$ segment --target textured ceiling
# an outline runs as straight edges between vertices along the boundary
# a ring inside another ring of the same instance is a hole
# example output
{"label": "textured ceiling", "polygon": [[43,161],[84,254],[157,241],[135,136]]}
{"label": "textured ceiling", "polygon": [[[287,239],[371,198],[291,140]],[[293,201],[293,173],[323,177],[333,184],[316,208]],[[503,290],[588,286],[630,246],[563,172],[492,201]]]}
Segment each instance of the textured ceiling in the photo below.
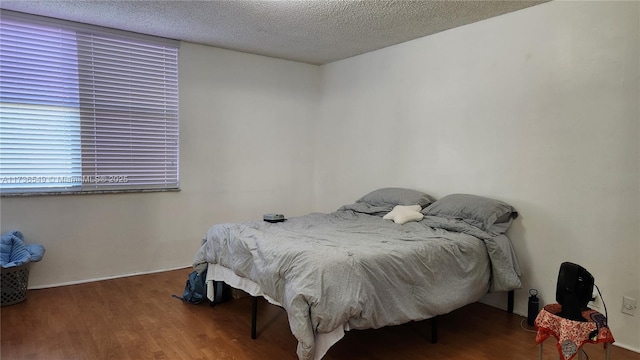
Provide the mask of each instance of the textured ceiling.
{"label": "textured ceiling", "polygon": [[245,52],[314,64],[323,64],[343,59],[449,29],[531,6],[545,1],[415,1],[401,0],[331,1],[327,0],[217,1],[163,1],[141,0],[136,1],[74,0],[63,1],[53,0],[0,0],[0,7],[6,9],[87,23],[176,39]]}

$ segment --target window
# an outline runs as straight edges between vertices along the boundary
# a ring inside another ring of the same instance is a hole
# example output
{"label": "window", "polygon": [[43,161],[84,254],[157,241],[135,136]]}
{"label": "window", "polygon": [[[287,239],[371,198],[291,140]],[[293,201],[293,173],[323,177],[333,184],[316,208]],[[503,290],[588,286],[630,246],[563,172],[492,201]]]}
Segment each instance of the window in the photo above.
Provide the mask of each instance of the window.
{"label": "window", "polygon": [[3,10],[0,19],[0,193],[5,194],[53,193],[168,189],[177,189],[179,184],[178,167],[179,138],[178,119],[178,76],[177,71],[178,41],[170,40],[11,12]]}

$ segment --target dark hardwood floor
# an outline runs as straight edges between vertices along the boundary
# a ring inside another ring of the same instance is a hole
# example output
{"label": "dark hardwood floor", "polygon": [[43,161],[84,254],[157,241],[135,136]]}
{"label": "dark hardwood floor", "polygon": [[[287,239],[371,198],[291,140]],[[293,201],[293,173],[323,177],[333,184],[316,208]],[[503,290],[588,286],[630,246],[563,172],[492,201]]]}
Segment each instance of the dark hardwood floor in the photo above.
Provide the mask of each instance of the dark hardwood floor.
{"label": "dark hardwood floor", "polygon": [[[297,359],[295,351],[297,342],[290,332],[285,312],[263,300],[259,301],[258,339],[250,340],[250,298],[236,299],[211,308],[208,304],[194,305],[185,304],[170,295],[181,293],[190,268],[173,271],[41,290],[29,290],[26,302],[1,308],[1,341],[0,356],[2,360],[35,359],[69,360],[82,359],[236,359]],[[534,343],[535,333],[521,329],[522,317],[485,305],[476,303],[441,317],[438,344],[429,343],[430,327],[429,320],[372,330],[352,330],[330,350],[324,359],[460,359],[491,359],[528,360],[537,359],[538,349]],[[640,354],[613,346],[611,360],[640,360]],[[601,345],[587,345],[586,349],[589,359],[604,359],[604,351]],[[559,359],[551,338],[545,344],[544,359]]]}

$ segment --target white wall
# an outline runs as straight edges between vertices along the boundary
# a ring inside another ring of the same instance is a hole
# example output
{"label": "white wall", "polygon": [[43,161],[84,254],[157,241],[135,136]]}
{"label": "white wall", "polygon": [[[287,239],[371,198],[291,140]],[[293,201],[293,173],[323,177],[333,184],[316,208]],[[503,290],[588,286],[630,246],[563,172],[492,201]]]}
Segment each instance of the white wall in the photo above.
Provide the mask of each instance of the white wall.
{"label": "white wall", "polygon": [[104,195],[79,195],[0,198],[1,232],[20,229],[29,243],[41,243],[47,248],[44,260],[31,266],[30,287],[41,287],[186,266],[190,265],[201,238],[213,223],[262,218],[262,213],[278,211],[293,215],[310,212],[312,163],[311,134],[308,129],[315,120],[319,86],[319,67],[185,43],[180,48],[180,166],[181,192]]}
{"label": "white wall", "polygon": [[[516,313],[525,314],[528,288],[539,288],[543,303],[553,302],[559,264],[566,260],[580,263],[593,273],[607,303],[612,327],[618,345],[640,350],[640,312],[633,317],[619,313],[623,294],[640,300],[640,151],[638,2],[552,2],[320,67],[184,43],[180,52],[181,192],[164,193],[26,197],[0,199],[0,230],[22,229],[29,242],[45,244],[47,252],[43,261],[33,265],[29,285],[36,287],[185,266],[189,265],[201,238],[212,223],[253,219],[273,210],[293,215],[314,211],[331,211],[380,186],[403,186],[426,191],[438,197],[458,192],[489,196],[512,203],[522,214],[509,233],[522,263],[524,288],[516,294]],[[504,305],[504,298],[488,297],[486,301]]]}
{"label": "white wall", "polygon": [[[321,118],[316,127],[315,209],[329,212],[373,189],[386,186],[402,186],[423,190],[438,197],[453,193],[471,193],[501,199],[515,206],[521,214],[510,233],[524,272],[524,289],[516,293],[516,313],[525,314],[529,287],[539,289],[543,303],[555,302],[555,286],[561,261],[577,262],[592,272],[608,306],[611,327],[618,344],[640,351],[640,310],[634,317],[620,313],[624,294],[640,300],[640,220],[639,79],[639,2],[552,2],[323,66]],[[498,299],[490,296],[486,301],[495,303]],[[503,294],[498,303],[507,303]]]}

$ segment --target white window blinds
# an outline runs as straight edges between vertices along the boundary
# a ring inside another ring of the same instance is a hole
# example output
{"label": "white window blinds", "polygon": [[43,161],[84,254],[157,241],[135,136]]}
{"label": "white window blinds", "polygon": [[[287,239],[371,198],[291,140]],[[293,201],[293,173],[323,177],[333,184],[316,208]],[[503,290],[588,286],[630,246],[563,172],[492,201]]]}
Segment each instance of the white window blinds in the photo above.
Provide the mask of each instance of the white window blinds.
{"label": "white window blinds", "polygon": [[175,189],[179,186],[178,167],[178,77],[177,70],[178,42],[27,15],[3,11],[0,20],[0,189],[2,193],[26,193],[164,189]]}

